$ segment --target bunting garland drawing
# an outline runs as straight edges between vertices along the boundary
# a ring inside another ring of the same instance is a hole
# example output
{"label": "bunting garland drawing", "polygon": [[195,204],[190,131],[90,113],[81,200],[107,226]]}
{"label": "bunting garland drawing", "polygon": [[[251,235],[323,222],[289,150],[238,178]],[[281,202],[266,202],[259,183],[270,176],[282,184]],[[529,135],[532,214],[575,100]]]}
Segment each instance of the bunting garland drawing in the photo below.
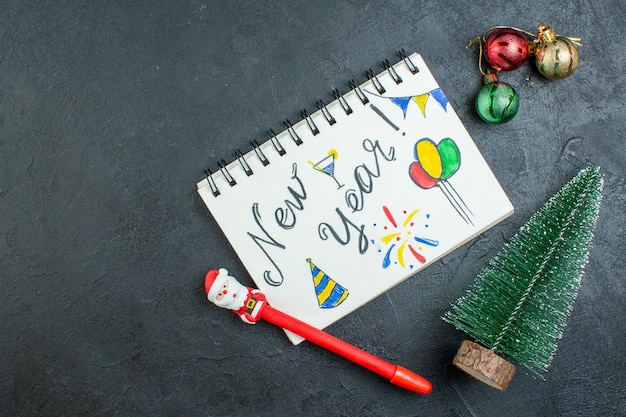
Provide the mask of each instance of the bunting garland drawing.
{"label": "bunting garland drawing", "polygon": [[440,88],[438,88],[425,93],[417,95],[397,97],[385,97],[366,90],[370,94],[390,100],[394,104],[402,110],[404,118],[406,119],[408,108],[410,103],[416,103],[423,117],[426,117],[426,105],[430,98],[432,98],[440,105],[443,110],[447,112],[448,100]]}

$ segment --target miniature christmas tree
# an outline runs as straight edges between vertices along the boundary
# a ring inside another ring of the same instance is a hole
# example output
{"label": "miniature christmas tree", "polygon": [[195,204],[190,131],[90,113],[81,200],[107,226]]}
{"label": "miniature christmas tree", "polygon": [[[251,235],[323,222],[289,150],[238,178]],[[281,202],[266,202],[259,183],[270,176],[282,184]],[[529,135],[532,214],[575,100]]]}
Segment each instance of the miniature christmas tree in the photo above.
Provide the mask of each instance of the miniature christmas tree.
{"label": "miniature christmas tree", "polygon": [[485,347],[467,340],[463,342],[453,363],[479,380],[503,391],[515,372],[515,367],[495,353],[499,353],[525,367],[530,373],[541,377],[550,365],[575,300],[587,260],[600,205],[603,177],[598,168],[585,168],[545,204],[518,232],[490,262],[488,267],[480,273],[471,289],[442,317]]}

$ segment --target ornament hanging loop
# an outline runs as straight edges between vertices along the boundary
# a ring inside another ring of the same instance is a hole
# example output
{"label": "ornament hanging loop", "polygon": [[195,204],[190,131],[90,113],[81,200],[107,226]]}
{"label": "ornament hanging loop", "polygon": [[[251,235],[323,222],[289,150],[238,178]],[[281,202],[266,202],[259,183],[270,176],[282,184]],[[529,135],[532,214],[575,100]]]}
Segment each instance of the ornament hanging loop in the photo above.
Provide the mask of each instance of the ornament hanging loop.
{"label": "ornament hanging loop", "polygon": [[[502,29],[511,29],[522,33],[532,38],[532,42],[538,43],[542,41],[542,37],[551,36],[550,40],[545,40],[546,42],[555,40],[557,36],[560,37],[569,39],[571,42],[578,46],[583,46],[582,39],[579,37],[575,37],[556,35],[552,29],[544,23],[540,23],[538,27],[538,33],[533,33],[517,27],[504,25],[500,26],[494,26],[486,30],[485,31],[482,36],[482,41],[484,42],[489,34],[495,30]],[[552,32],[550,33],[546,33],[544,32]],[[474,43],[471,40],[470,43]]]}
{"label": "ornament hanging loop", "polygon": [[480,37],[476,36],[478,37],[473,38],[466,44],[465,48],[467,49],[471,46],[476,42],[481,42],[481,37]]}
{"label": "ornament hanging loop", "polygon": [[538,27],[538,31],[535,42],[542,43],[548,43],[556,41],[558,37],[567,39],[571,42],[577,46],[583,46],[582,39],[578,37],[573,37],[556,35],[553,29],[544,23],[540,23]]}
{"label": "ornament hanging loop", "polygon": [[477,36],[469,41],[466,46],[466,49],[470,48],[474,43],[478,42],[479,46],[479,60],[478,65],[479,71],[485,76],[489,75],[483,69],[482,65],[483,47],[483,40],[482,38]]}
{"label": "ornament hanging loop", "polygon": [[482,36],[482,40],[485,41],[488,35],[489,34],[495,30],[502,29],[509,29],[517,31],[525,34],[529,36],[534,37],[537,35],[535,34],[530,32],[516,27],[510,26],[505,26],[495,26],[488,29],[484,32]]}

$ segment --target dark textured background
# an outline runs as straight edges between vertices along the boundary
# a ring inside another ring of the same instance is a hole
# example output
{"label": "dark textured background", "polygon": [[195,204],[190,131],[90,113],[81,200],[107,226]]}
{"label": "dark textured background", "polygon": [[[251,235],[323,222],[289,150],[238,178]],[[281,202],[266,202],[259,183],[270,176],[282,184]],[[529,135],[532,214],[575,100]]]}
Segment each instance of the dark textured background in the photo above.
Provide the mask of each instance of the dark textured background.
{"label": "dark textured background", "polygon": [[[625,172],[625,5],[622,0],[549,2],[513,1],[468,2],[464,1],[129,1],[4,1],[0,5],[0,406],[2,415],[247,416],[622,416],[626,414],[626,286],[624,282]],[[380,70],[383,59],[396,60],[399,48],[421,53],[514,204],[515,215],[328,329],[332,334],[420,373],[434,382],[434,392],[428,397],[401,390],[375,375],[312,345],[292,346],[281,331],[268,324],[245,326],[237,317],[206,302],[201,285],[207,268],[226,266],[246,283],[251,282],[194,189],[205,168],[247,146],[251,139],[264,140],[266,128],[280,129],[283,118],[298,119],[300,108],[315,110],[316,99],[330,100],[333,87],[346,92],[349,78],[364,82],[366,69]],[[439,319],[510,236],[586,164],[600,165],[605,175],[604,199],[586,274],[565,333],[545,382],[519,372],[504,394],[471,379],[449,365],[464,335]],[[519,90],[522,109],[507,125],[487,125],[476,117],[472,102],[481,84],[476,49],[466,50],[465,43],[493,25],[511,25],[534,31],[540,22],[547,22],[558,34],[583,37],[580,67],[571,78],[554,82],[541,77],[530,62],[519,70],[500,76]]]}

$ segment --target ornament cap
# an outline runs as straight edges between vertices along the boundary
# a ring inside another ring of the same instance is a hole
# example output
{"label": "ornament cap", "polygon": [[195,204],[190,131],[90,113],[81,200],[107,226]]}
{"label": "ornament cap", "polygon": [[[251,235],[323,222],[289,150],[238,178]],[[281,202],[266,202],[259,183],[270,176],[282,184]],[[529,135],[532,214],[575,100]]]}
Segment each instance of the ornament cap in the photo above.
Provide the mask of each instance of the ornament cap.
{"label": "ornament cap", "polygon": [[491,71],[490,71],[486,73],[483,78],[483,84],[485,85],[491,83],[493,83],[499,81],[497,74]]}
{"label": "ornament cap", "polygon": [[544,23],[540,23],[538,27],[538,33],[537,35],[539,42],[544,43],[548,43],[553,42],[555,41],[557,37],[554,31],[551,27],[549,27]]}

